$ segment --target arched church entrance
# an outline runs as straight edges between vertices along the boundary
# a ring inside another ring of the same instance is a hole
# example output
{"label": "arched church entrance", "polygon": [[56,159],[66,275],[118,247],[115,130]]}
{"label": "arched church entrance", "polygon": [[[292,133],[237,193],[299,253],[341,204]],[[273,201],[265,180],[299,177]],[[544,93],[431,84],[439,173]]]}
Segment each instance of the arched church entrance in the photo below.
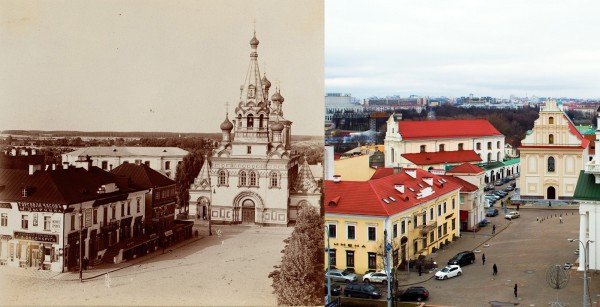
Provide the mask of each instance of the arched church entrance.
{"label": "arched church entrance", "polygon": [[241,219],[242,224],[254,224],[255,222],[255,205],[254,201],[250,199],[247,199],[243,201],[241,210],[242,212],[242,221]]}
{"label": "arched church entrance", "polygon": [[556,199],[556,191],[554,187],[551,186],[547,188],[547,199],[553,199],[551,200]]}

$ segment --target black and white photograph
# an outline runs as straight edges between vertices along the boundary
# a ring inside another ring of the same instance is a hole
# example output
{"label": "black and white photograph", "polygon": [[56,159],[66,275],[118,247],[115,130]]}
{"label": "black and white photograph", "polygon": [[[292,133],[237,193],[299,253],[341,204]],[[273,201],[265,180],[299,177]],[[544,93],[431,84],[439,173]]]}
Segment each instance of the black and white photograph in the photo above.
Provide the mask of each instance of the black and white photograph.
{"label": "black and white photograph", "polygon": [[0,306],[262,306],[323,304],[323,241],[322,198],[323,180],[324,4],[322,0],[128,1],[0,1],[0,123],[2,152],[0,162]]}

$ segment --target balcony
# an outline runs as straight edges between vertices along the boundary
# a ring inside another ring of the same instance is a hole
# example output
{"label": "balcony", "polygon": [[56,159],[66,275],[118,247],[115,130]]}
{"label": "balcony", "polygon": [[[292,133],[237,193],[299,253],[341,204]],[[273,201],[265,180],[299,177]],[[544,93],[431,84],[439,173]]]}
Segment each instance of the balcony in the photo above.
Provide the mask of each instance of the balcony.
{"label": "balcony", "polygon": [[419,226],[419,231],[421,235],[426,236],[430,231],[435,230],[437,226],[437,222],[431,222],[428,224]]}

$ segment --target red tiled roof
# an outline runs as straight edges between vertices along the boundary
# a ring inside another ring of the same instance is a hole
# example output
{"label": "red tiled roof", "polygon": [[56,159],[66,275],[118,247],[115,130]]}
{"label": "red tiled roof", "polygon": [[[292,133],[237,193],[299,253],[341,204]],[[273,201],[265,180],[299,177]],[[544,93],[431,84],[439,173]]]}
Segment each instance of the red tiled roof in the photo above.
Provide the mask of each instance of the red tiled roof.
{"label": "red tiled roof", "polygon": [[474,165],[470,163],[464,163],[462,164],[457,166],[447,171],[447,173],[452,173],[471,174],[477,174],[485,171],[484,169],[478,166]]}
{"label": "red tiled roof", "polygon": [[421,121],[399,121],[398,126],[399,131],[404,140],[429,139],[433,138],[438,139],[448,138],[469,137],[498,136],[502,136],[502,134],[492,125],[486,120],[480,119],[478,120],[443,120]]}
{"label": "red tiled roof", "polygon": [[482,161],[481,157],[473,150],[463,150],[459,151],[454,151],[432,152],[412,153],[402,154],[402,156],[413,163],[417,165],[428,165],[444,163],[476,162]]}
{"label": "red tiled roof", "polygon": [[584,138],[588,140],[590,145],[588,148],[588,154],[590,155],[594,155],[595,153],[595,134],[590,134],[588,135],[584,135]]}
{"label": "red tiled roof", "polygon": [[375,170],[375,172],[370,179],[372,180],[381,178],[394,174],[394,168],[388,168],[380,167]]}
{"label": "red tiled roof", "polygon": [[440,176],[442,177],[449,181],[451,181],[463,187],[461,189],[460,191],[463,192],[474,192],[478,190],[478,187],[458,177],[450,176],[446,175],[444,176]]}
{"label": "red tiled roof", "polygon": [[[331,214],[350,214],[376,216],[389,216],[401,212],[425,202],[461,188],[459,185],[448,180],[440,184],[441,177],[420,169],[410,169],[416,171],[416,179],[407,174],[405,168],[402,172],[377,179],[373,179],[368,181],[343,181],[336,183],[330,180],[325,180],[324,198],[325,212]],[[417,200],[417,193],[429,186],[435,193]],[[400,193],[395,187],[396,184],[404,184],[404,193]],[[422,179],[426,177],[432,178],[434,185],[430,186]],[[389,203],[384,202],[384,197]],[[330,203],[336,203],[332,207]]]}

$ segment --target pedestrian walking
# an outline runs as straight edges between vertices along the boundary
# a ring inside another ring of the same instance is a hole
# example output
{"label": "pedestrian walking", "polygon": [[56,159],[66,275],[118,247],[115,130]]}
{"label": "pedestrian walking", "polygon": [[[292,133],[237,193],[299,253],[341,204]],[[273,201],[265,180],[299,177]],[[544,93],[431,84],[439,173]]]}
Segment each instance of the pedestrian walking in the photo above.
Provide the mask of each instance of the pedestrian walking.
{"label": "pedestrian walking", "polygon": [[422,265],[419,265],[418,270],[419,276],[423,275],[422,274]]}
{"label": "pedestrian walking", "polygon": [[485,255],[486,254],[482,254],[482,260],[483,264],[482,262],[483,266],[485,263],[485,258],[486,260]]}
{"label": "pedestrian walking", "polygon": [[549,201],[548,207],[551,207],[551,201]]}
{"label": "pedestrian walking", "polygon": [[517,297],[517,293],[518,289],[516,282],[514,288],[514,293],[515,297]]}
{"label": "pedestrian walking", "polygon": [[492,228],[492,234],[495,234],[496,228],[495,223]]}
{"label": "pedestrian walking", "polygon": [[497,266],[494,262],[493,269],[493,275],[497,275],[498,272],[497,267]]}

